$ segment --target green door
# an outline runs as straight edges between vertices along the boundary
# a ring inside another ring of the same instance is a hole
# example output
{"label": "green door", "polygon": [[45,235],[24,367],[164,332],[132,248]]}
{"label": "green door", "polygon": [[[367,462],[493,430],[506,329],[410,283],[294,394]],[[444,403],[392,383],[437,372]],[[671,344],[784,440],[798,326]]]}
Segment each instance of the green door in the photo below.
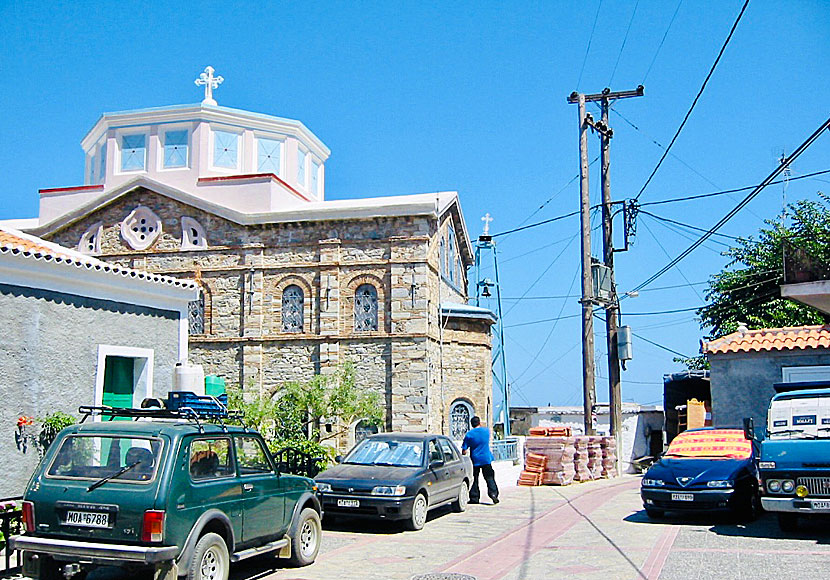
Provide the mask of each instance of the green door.
{"label": "green door", "polygon": [[106,356],[105,366],[102,405],[117,408],[132,408],[134,391],[134,373],[135,359],[129,357],[113,356]]}

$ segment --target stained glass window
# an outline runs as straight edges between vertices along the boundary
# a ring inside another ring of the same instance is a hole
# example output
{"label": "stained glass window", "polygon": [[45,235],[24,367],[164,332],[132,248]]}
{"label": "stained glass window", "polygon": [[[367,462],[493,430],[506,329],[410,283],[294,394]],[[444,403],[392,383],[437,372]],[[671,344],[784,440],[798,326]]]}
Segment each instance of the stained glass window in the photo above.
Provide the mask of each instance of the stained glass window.
{"label": "stained glass window", "polygon": [[355,295],[355,331],[374,331],[378,330],[378,298],[376,288],[370,284],[363,284],[357,288]]}
{"label": "stained glass window", "polygon": [[164,134],[164,168],[170,168],[187,167],[188,161],[188,131],[184,130],[178,131],[169,131]]}
{"label": "stained glass window", "polygon": [[122,135],[121,166],[122,171],[144,170],[145,166],[146,151],[145,136],[144,134],[137,135]]}
{"label": "stained glass window", "polygon": [[205,333],[205,299],[204,292],[200,290],[198,299],[188,303],[188,312],[189,334],[194,335]]}
{"label": "stained glass window", "polygon": [[304,186],[306,183],[306,161],[307,153],[300,151],[298,153],[297,180],[299,184]]}
{"label": "stained glass window", "polygon": [[453,440],[459,441],[463,440],[464,436],[470,428],[471,408],[466,402],[458,401],[452,405],[450,413],[450,435]]}
{"label": "stained glass window", "polygon": [[262,138],[258,138],[257,143],[258,171],[262,173],[272,173],[279,176],[281,163],[281,152],[282,142],[278,140]]}
{"label": "stained glass window", "polygon": [[239,135],[231,132],[217,130],[213,132],[214,138],[214,156],[213,163],[215,167],[236,168],[237,164],[238,143]]}
{"label": "stained glass window", "polygon": [[376,434],[379,432],[378,426],[372,422],[367,420],[360,420],[355,427],[355,443],[359,442],[371,435]]}
{"label": "stained glass window", "polygon": [[303,332],[304,305],[304,295],[302,289],[296,285],[290,285],[284,289],[282,297],[282,328],[283,332]]}

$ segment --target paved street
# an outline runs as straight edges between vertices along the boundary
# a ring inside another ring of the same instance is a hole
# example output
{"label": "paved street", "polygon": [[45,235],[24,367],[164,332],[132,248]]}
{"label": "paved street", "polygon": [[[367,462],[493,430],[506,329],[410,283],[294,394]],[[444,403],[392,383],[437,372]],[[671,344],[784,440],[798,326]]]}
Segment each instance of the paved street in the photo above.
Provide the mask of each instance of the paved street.
{"label": "paved street", "polygon": [[702,578],[774,578],[778,580],[816,578],[830,565],[830,533],[822,532],[821,522],[807,523],[798,534],[787,536],[779,533],[775,519],[768,515],[749,525],[737,525],[725,517],[669,519],[659,523],[650,522],[641,510],[638,492],[639,478],[630,476],[564,487],[522,488],[504,485],[500,505],[471,505],[466,513],[456,514],[445,509],[433,515],[422,532],[404,532],[392,524],[342,523],[326,526],[323,549],[316,563],[308,568],[272,570],[273,560],[266,557],[239,564],[232,573],[233,580],[273,579],[278,580],[406,580],[418,574],[463,573],[481,580],[530,580],[543,578],[604,579],[630,578],[675,580]]}

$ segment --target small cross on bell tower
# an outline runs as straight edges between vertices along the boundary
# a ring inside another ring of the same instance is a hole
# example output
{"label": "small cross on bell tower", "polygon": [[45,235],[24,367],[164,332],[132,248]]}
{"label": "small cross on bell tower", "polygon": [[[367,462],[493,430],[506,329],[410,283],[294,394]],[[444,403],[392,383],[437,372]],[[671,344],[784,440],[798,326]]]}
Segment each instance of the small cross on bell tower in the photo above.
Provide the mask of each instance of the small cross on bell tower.
{"label": "small cross on bell tower", "polygon": [[217,103],[212,96],[213,89],[217,88],[224,80],[222,76],[213,77],[214,70],[212,66],[207,66],[204,71],[200,74],[199,78],[194,81],[197,86],[204,85],[205,87],[205,97],[201,104],[206,105],[212,105],[216,107]]}

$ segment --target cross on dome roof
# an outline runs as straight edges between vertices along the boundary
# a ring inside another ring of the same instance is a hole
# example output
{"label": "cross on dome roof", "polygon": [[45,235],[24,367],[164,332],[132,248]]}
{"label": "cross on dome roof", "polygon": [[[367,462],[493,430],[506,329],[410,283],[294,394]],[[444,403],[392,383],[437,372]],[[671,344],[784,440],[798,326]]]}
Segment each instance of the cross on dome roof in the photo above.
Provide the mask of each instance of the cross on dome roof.
{"label": "cross on dome roof", "polygon": [[485,236],[489,235],[489,229],[490,223],[495,219],[491,217],[489,213],[488,213],[483,217],[480,220],[484,222],[483,235],[486,235]]}
{"label": "cross on dome roof", "polygon": [[197,79],[194,81],[197,86],[201,85],[205,85],[205,97],[201,104],[217,106],[217,102],[213,99],[212,94],[213,89],[217,88],[224,80],[222,76],[213,77],[214,70],[212,66],[207,66]]}

